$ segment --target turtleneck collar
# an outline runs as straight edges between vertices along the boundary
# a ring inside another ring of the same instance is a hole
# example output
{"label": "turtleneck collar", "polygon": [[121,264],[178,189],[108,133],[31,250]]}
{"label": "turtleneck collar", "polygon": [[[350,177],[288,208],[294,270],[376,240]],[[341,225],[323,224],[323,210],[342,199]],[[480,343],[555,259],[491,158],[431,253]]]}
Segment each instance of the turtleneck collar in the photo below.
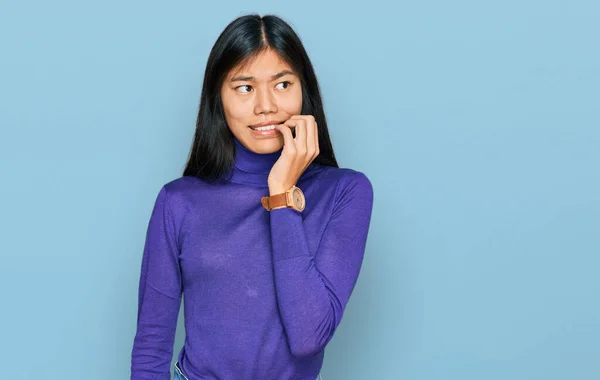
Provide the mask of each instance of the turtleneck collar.
{"label": "turtleneck collar", "polygon": [[[233,139],[235,146],[235,156],[233,165],[228,174],[229,181],[236,183],[248,184],[263,187],[268,187],[268,176],[275,162],[280,158],[283,148],[275,152],[264,154],[254,152],[245,147],[234,135]],[[312,162],[303,174],[314,168],[315,164]]]}
{"label": "turtleneck collar", "polygon": [[272,153],[264,154],[254,152],[245,147],[234,135],[233,138],[235,145],[235,155],[234,166],[237,168],[249,173],[258,174],[263,174],[268,175],[272,167],[281,155],[282,149]]}
{"label": "turtleneck collar", "polygon": [[268,187],[268,176],[273,166],[281,155],[282,149],[273,153],[263,154],[254,152],[245,147],[234,135],[233,137],[235,148],[235,155],[234,162],[228,176],[231,182],[254,185],[264,187]]}

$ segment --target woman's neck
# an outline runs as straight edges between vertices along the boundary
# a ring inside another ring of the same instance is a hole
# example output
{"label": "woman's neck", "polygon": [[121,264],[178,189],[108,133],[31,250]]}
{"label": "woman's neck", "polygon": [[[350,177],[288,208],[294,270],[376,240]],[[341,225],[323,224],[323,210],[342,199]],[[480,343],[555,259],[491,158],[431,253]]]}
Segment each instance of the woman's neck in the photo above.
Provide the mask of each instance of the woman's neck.
{"label": "woman's neck", "polygon": [[281,155],[282,149],[272,153],[263,154],[255,152],[246,147],[234,135],[233,137],[235,148],[235,156],[233,165],[231,172],[230,182],[254,185],[264,187],[268,187],[268,176],[273,166]]}
{"label": "woman's neck", "polygon": [[[275,152],[263,154],[252,151],[246,147],[234,136],[233,137],[235,148],[235,156],[233,165],[227,176],[230,182],[253,185],[260,187],[268,187],[268,176],[274,164],[281,156],[283,148]],[[305,173],[314,168],[316,164],[312,163],[305,171]]]}

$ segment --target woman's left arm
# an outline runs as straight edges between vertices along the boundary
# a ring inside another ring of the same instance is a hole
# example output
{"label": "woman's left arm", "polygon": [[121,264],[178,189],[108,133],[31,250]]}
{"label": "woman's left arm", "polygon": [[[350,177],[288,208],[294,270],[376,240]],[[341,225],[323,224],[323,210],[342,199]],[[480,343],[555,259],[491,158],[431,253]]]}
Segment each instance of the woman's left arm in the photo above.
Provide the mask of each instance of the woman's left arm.
{"label": "woman's left arm", "polygon": [[291,351],[294,356],[309,356],[320,352],[331,339],[340,322],[346,305],[357,281],[364,254],[373,206],[373,189],[370,181],[362,172],[354,171],[344,176],[339,184],[332,213],[326,226],[315,254],[311,254],[307,242],[302,214],[291,208],[278,208],[270,211],[270,224],[273,254],[276,293],[282,320],[288,339]]}

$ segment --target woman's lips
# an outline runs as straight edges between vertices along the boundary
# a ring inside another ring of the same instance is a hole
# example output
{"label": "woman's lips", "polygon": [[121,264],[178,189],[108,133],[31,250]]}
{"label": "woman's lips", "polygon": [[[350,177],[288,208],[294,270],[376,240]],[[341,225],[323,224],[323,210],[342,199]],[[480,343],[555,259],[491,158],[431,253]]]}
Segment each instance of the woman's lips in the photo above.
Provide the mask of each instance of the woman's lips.
{"label": "woman's lips", "polygon": [[249,126],[250,131],[251,129],[252,134],[259,136],[275,136],[278,134],[280,134],[279,130],[276,128],[264,130],[256,130]]}
{"label": "woman's lips", "polygon": [[267,126],[274,125],[278,125],[283,123],[283,121],[271,120],[270,121],[266,121],[252,125],[248,126],[252,128]]}

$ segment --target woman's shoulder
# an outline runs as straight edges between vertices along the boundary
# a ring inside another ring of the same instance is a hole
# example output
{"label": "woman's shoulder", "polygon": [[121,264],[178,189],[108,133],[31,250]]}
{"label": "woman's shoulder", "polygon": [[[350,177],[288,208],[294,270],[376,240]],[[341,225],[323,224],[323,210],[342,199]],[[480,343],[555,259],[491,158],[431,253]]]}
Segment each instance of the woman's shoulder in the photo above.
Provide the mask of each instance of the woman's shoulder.
{"label": "woman's shoulder", "polygon": [[169,192],[174,194],[179,193],[183,193],[196,190],[205,186],[207,183],[201,179],[197,177],[191,176],[180,176],[169,181],[164,184],[165,189]]}
{"label": "woman's shoulder", "polygon": [[336,194],[337,192],[338,197],[349,192],[360,192],[360,193],[372,196],[373,192],[373,186],[371,181],[365,172],[356,169],[345,167],[337,167],[322,165],[316,165],[314,172],[319,183],[326,183],[337,188]]}
{"label": "woman's shoulder", "polygon": [[176,200],[185,197],[191,193],[197,192],[200,189],[205,186],[202,180],[198,178],[189,176],[183,176],[170,180],[162,185],[161,191],[164,191],[167,195],[167,199]]}
{"label": "woman's shoulder", "polygon": [[165,201],[169,209],[172,210],[173,214],[185,214],[191,207],[198,195],[206,191],[210,191],[210,185],[206,182],[199,178],[191,176],[183,176],[170,180],[162,185],[159,193],[162,193]]}
{"label": "woman's shoulder", "polygon": [[371,185],[371,181],[365,172],[355,169],[347,167],[337,167],[322,165],[315,165],[315,169],[313,169],[318,179],[336,182],[342,185],[356,184],[358,183],[364,185],[366,184]]}

